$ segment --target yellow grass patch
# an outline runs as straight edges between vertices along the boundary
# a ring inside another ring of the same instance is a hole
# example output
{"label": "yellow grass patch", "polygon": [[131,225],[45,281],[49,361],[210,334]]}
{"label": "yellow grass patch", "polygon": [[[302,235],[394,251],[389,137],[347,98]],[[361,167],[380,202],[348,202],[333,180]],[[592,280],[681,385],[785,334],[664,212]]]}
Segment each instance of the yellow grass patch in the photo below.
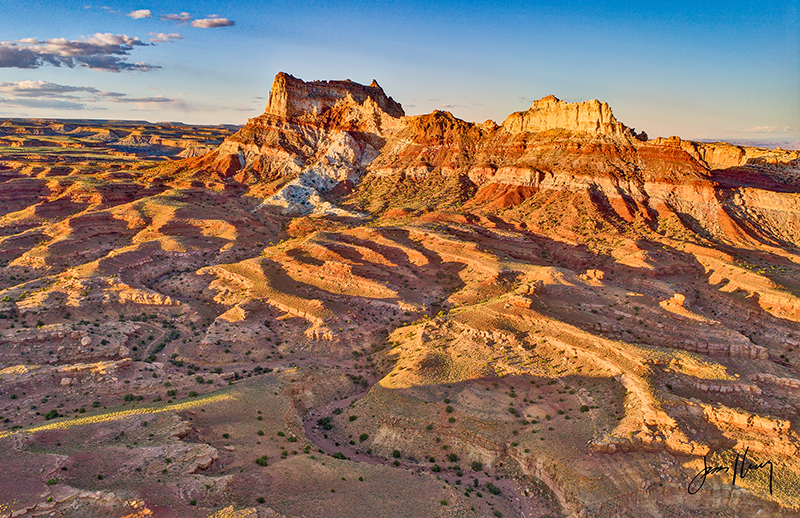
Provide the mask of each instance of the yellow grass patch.
{"label": "yellow grass patch", "polygon": [[225,401],[236,400],[235,394],[220,394],[185,402],[172,404],[160,407],[139,408],[71,419],[58,421],[21,430],[0,432],[0,439],[20,433],[31,434],[44,431],[68,429],[77,426],[89,425],[113,421],[136,415],[152,414],[170,411],[180,411],[185,410],[205,404]]}

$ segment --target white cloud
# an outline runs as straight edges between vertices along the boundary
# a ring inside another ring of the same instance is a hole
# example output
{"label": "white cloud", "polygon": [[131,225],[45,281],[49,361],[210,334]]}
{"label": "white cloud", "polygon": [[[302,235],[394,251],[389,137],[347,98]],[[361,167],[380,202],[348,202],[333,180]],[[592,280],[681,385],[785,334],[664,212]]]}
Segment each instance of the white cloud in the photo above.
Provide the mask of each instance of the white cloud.
{"label": "white cloud", "polygon": [[140,10],[135,10],[131,12],[127,13],[127,16],[135,19],[152,18],[152,12],[148,9],[138,9]]}
{"label": "white cloud", "polygon": [[99,70],[116,72],[127,70],[149,71],[160,67],[141,62],[133,63],[125,61],[135,46],[148,46],[136,37],[109,33],[97,33],[84,41],[56,38],[40,41],[34,38],[26,38],[14,41],[0,41],[0,68],[23,68],[27,69],[38,68],[46,64],[58,67],[65,66],[71,68],[78,66]]}
{"label": "white cloud", "polygon": [[184,39],[181,35],[177,33],[156,33],[150,32],[149,35],[152,36],[148,41],[155,42],[171,42],[175,40]]}
{"label": "white cloud", "polygon": [[159,18],[164,21],[172,21],[182,25],[187,23],[191,21],[192,17],[189,13],[185,12],[181,12],[180,14],[171,14],[161,15]]}
{"label": "white cloud", "polygon": [[207,18],[194,20],[191,24],[193,27],[204,28],[213,28],[226,27],[235,25],[235,22],[229,19],[221,17],[217,15],[211,15]]}

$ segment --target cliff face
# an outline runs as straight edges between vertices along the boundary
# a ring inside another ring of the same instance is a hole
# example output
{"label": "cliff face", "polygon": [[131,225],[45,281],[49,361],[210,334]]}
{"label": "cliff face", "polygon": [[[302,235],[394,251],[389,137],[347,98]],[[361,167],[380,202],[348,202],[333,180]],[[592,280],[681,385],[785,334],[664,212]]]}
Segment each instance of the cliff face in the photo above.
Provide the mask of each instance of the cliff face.
{"label": "cliff face", "polygon": [[648,140],[616,119],[608,105],[596,100],[568,104],[551,95],[535,102],[528,110],[511,114],[501,125],[464,122],[446,111],[406,118],[402,108],[375,81],[367,86],[348,81],[305,81],[280,72],[274,80],[265,114],[255,118],[213,152],[195,161],[195,167],[251,184],[267,205],[278,205],[292,212],[342,214],[351,213],[322,199],[325,193],[343,184],[349,190],[368,177],[371,185],[383,182],[387,191],[399,177],[414,179],[419,188],[442,177],[460,191],[453,196],[472,198],[470,205],[495,209],[518,205],[541,191],[590,196],[597,208],[610,217],[629,222],[641,218],[654,228],[669,219],[689,230],[733,242],[800,243],[800,207],[795,193],[800,182],[799,153],[762,150],[721,143],[713,144],[685,141],[676,137]]}
{"label": "cliff face", "polygon": [[551,95],[535,102],[527,111],[511,114],[502,125],[503,129],[513,134],[528,132],[538,132],[553,129],[561,129],[576,132],[613,136],[633,136],[632,131],[623,124],[617,121],[608,105],[597,100],[592,100],[576,103],[567,103]]}
{"label": "cliff face", "polygon": [[383,111],[394,117],[402,117],[404,113],[401,105],[391,98],[386,96],[383,90],[374,79],[370,85],[366,86],[348,80],[342,81],[315,81],[305,82],[286,73],[279,73],[274,80],[266,109],[266,113],[283,117],[296,117],[308,114],[317,115],[334,106],[340,101],[349,97],[353,99],[356,103],[361,104],[368,98],[372,99]]}

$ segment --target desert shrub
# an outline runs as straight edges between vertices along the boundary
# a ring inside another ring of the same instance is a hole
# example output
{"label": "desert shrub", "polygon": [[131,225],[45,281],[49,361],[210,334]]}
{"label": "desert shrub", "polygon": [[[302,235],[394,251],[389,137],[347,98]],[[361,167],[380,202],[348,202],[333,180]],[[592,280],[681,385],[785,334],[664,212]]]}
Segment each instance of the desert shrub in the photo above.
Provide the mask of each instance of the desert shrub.
{"label": "desert shrub", "polygon": [[471,464],[471,469],[474,471],[478,472],[482,471],[482,464],[481,462],[473,461]]}
{"label": "desert shrub", "polygon": [[489,482],[486,485],[487,489],[491,494],[495,495],[499,495],[502,491],[496,486],[493,483]]}
{"label": "desert shrub", "polygon": [[368,439],[369,435],[366,433],[362,433],[359,437],[359,441],[362,442],[366,441]]}
{"label": "desert shrub", "polygon": [[268,464],[268,459],[267,455],[264,455],[256,459],[256,463],[261,466],[267,466]]}
{"label": "desert shrub", "polygon": [[395,449],[394,451],[393,449],[392,456],[395,458],[400,458],[401,454],[401,453],[399,450]]}
{"label": "desert shrub", "polygon": [[329,417],[320,418],[317,422],[318,426],[324,430],[330,430],[333,428],[332,417],[328,416]]}
{"label": "desert shrub", "polygon": [[589,407],[587,405],[583,405],[578,409],[582,412],[587,412],[589,411]]}

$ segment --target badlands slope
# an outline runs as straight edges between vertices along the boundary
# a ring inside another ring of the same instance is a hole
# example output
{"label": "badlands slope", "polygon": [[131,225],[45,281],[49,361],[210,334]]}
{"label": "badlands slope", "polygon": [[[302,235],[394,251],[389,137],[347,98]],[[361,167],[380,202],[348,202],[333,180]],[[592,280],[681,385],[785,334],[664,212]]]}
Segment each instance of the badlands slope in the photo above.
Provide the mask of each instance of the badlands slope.
{"label": "badlands slope", "polygon": [[[800,416],[800,153],[685,141],[675,137],[650,140],[617,120],[605,102],[566,103],[548,96],[502,122],[469,123],[443,112],[411,117],[379,85],[337,81],[305,82],[282,72],[275,79],[266,110],[210,151],[179,160],[115,159],[66,165],[56,156],[0,154],[0,451],[7,467],[0,474],[0,516],[532,516],[798,516],[800,512]],[[704,465],[730,467],[747,448],[749,463],[772,462],[772,491],[768,469],[753,469],[733,485],[730,472],[711,474],[693,495],[686,488]]]}

